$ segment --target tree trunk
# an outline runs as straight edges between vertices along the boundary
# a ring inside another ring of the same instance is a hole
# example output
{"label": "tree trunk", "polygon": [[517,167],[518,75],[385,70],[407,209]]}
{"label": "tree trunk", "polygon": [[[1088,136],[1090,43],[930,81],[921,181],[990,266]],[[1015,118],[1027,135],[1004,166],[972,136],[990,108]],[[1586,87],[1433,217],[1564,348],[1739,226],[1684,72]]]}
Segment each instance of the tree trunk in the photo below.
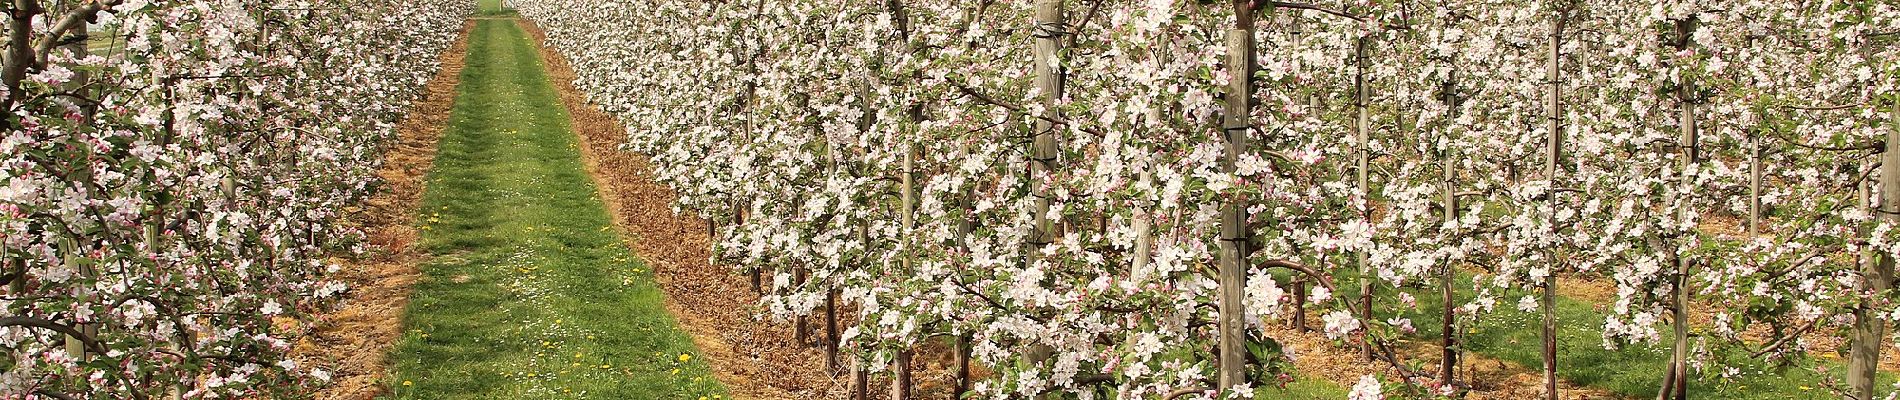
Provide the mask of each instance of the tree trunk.
{"label": "tree trunk", "polygon": [[[1222,196],[1225,200],[1221,208],[1220,241],[1218,265],[1218,341],[1219,391],[1246,385],[1245,373],[1245,324],[1243,303],[1247,266],[1244,248],[1249,238],[1247,213],[1248,199],[1243,195]],[[1240,154],[1247,150],[1251,121],[1252,75],[1254,59],[1254,19],[1250,1],[1235,0],[1233,4],[1236,15],[1235,27],[1226,33],[1227,58],[1226,67],[1231,82],[1225,97],[1223,129],[1225,153],[1220,166],[1230,177],[1236,170],[1236,162]]]}
{"label": "tree trunk", "polygon": [[[77,244],[73,239],[60,239],[58,249],[62,256],[63,263],[70,267],[78,265],[78,261],[76,255],[79,251]],[[84,343],[79,337],[69,336],[64,339],[68,355],[78,360],[85,360],[86,354]],[[75,300],[75,307],[91,307],[87,304],[89,289],[81,289],[76,291]],[[75,319],[74,323],[81,332],[86,331],[86,324],[81,324]],[[15,279],[24,280],[24,276]]]}
{"label": "tree trunk", "polygon": [[[1850,399],[1873,399],[1881,346],[1887,322],[1879,310],[1886,305],[1885,299],[1893,278],[1895,261],[1891,255],[1879,255],[1876,262],[1863,262],[1862,279],[1866,284],[1869,298],[1853,312],[1856,317],[1850,331],[1850,351],[1847,377]],[[1895,129],[1889,129],[1881,156],[1881,168],[1879,180],[1879,208],[1878,217],[1883,224],[1900,224],[1900,185],[1900,96],[1896,96],[1890,112]]]}
{"label": "tree trunk", "polygon": [[971,373],[971,338],[967,335],[959,335],[956,350],[957,352],[956,357],[957,365],[954,398],[959,399],[965,398],[970,392],[972,388]]}
{"label": "tree trunk", "polygon": [[[1545,178],[1551,186],[1545,195],[1549,205],[1549,214],[1544,217],[1553,234],[1558,234],[1555,212],[1558,206],[1556,186],[1561,160],[1564,137],[1563,126],[1563,110],[1561,100],[1561,56],[1562,34],[1567,17],[1560,12],[1553,20],[1553,28],[1548,39],[1549,52],[1547,61],[1546,78],[1548,85],[1546,109],[1548,116],[1546,152]],[[1542,317],[1542,351],[1544,395],[1545,400],[1557,400],[1559,396],[1556,373],[1557,367],[1557,334],[1555,314],[1555,292],[1557,284],[1557,273],[1563,262],[1560,249],[1554,247],[1550,252],[1551,271],[1544,277],[1541,289],[1542,295],[1540,305]]]}
{"label": "tree trunk", "polygon": [[1306,293],[1307,282],[1303,274],[1295,274],[1292,283],[1292,294],[1294,307],[1293,312],[1293,324],[1295,331],[1303,333],[1309,331],[1304,311],[1307,294]]}
{"label": "tree trunk", "polygon": [[[802,311],[795,317],[794,326],[794,331],[795,341],[802,347],[808,347],[811,345],[810,340],[810,333],[808,311]],[[808,279],[807,268],[802,264],[794,268],[796,286],[802,288]],[[788,290],[788,293],[798,291],[797,290]]]}
{"label": "tree trunk", "polygon": [[[1458,360],[1456,337],[1456,329],[1454,289],[1456,266],[1452,260],[1446,259],[1441,279],[1442,310],[1441,345],[1441,382],[1446,385],[1452,385],[1454,378],[1454,373]],[[1443,226],[1448,226],[1458,219],[1458,206],[1454,184],[1456,170],[1446,149],[1440,149],[1440,163],[1443,175],[1441,183],[1445,221]],[[1454,228],[1443,233],[1448,241],[1457,233]]]}
{"label": "tree trunk", "polygon": [[24,92],[20,87],[27,74],[27,70],[37,62],[33,51],[32,30],[33,19],[44,11],[37,0],[13,0],[8,29],[9,33],[8,48],[0,74],[0,79],[9,91],[9,95],[5,100],[4,107],[9,108],[20,100]]}
{"label": "tree trunk", "polygon": [[911,351],[907,350],[903,350],[898,353],[895,365],[895,377],[892,389],[892,400],[907,400],[911,399],[913,383],[911,368]]}
{"label": "tree trunk", "polygon": [[759,267],[753,267],[751,270],[750,279],[752,286],[754,292],[763,295],[764,293],[762,283],[762,274],[763,268]]}
{"label": "tree trunk", "polygon": [[[1686,398],[1687,384],[1689,380],[1689,371],[1687,367],[1688,335],[1689,280],[1693,261],[1678,250],[1671,250],[1676,252],[1676,270],[1674,286],[1672,325],[1674,333],[1672,365],[1674,398],[1681,400]],[[1689,173],[1698,161],[1699,151],[1696,101],[1694,97],[1697,89],[1693,81],[1686,78],[1678,92],[1680,112],[1678,126],[1681,135],[1679,146],[1682,152],[1681,161],[1679,202],[1676,218],[1678,222],[1686,221],[1689,213],[1690,194],[1693,190],[1693,182]],[[1678,23],[1677,34],[1681,37],[1678,50],[1685,48],[1694,40],[1688,36],[1695,30],[1696,21],[1693,17]],[[1671,388],[1665,388],[1665,393],[1669,392]]]}
{"label": "tree trunk", "polygon": [[[957,335],[956,360],[956,376],[954,398],[963,399],[972,390],[971,369],[971,334],[967,332]],[[973,233],[976,226],[974,211],[974,190],[966,187],[959,201],[959,207],[966,212],[966,216],[958,224],[958,246],[968,249],[968,237]],[[1137,260],[1144,259],[1143,252],[1137,248]],[[1142,241],[1138,239],[1138,248]],[[1151,237],[1150,234],[1143,237]]]}
{"label": "tree trunk", "polygon": [[868,375],[864,367],[862,360],[859,360],[853,369],[854,371],[853,386],[855,389],[853,392],[855,400],[869,400]]}
{"label": "tree trunk", "polygon": [[838,357],[839,335],[837,316],[837,294],[835,290],[828,290],[826,294],[826,339],[825,343],[826,353],[826,363],[828,371],[837,371],[839,367]]}
{"label": "tree trunk", "polygon": [[[916,205],[914,176],[912,172],[914,168],[914,152],[906,142],[902,162],[902,170],[900,180],[901,191],[900,200],[902,210],[901,221],[904,229],[903,236],[904,256],[900,263],[903,275],[912,273],[915,260],[912,240],[915,223],[914,209]],[[906,349],[899,351],[895,365],[896,370],[892,399],[897,400],[910,400],[912,378],[910,371],[911,363],[910,350]]]}

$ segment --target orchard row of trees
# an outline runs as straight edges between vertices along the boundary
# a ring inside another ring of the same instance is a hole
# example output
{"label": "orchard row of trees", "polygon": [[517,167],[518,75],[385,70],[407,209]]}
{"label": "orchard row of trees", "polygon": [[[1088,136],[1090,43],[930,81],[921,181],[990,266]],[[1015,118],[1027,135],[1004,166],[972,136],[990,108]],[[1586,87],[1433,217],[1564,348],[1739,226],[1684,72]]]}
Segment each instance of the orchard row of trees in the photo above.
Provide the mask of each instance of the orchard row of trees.
{"label": "orchard row of trees", "polygon": [[409,103],[438,68],[437,56],[454,40],[475,4],[459,0],[191,0],[8,0],[0,126],[0,346],[0,398],[249,398],[298,395],[328,379],[328,372],[287,359],[291,344],[310,324],[292,323],[336,300],[347,287],[325,277],[337,268],[332,257],[362,249],[361,233],[342,219],[377,186],[374,174]]}
{"label": "orchard row of trees", "polygon": [[[858,320],[834,338],[861,373],[895,374],[905,396],[910,353],[926,340],[945,336],[992,374],[963,388],[990,399],[1068,392],[1079,398],[1204,397],[1244,393],[1287,379],[1288,357],[1275,340],[1254,327],[1321,313],[1325,335],[1351,343],[1400,372],[1354,386],[1354,397],[1456,395],[1455,327],[1504,304],[1544,312],[1546,377],[1571,366],[1556,365],[1552,308],[1560,274],[1616,287],[1601,323],[1604,347],[1647,342],[1674,349],[1658,397],[1684,398],[1691,376],[1740,374],[1706,350],[1741,345],[1766,358],[1801,357],[1806,335],[1844,334],[1852,344],[1846,384],[1835,387],[1850,398],[1871,399],[1878,351],[1899,311],[1891,290],[1900,200],[1900,9],[1890,2],[1728,0],[1190,1],[1036,0],[920,1],[739,0],[689,1],[536,0],[515,2],[573,62],[582,77],[576,84],[628,125],[629,148],[653,157],[657,178],[679,192],[678,207],[714,221],[721,260],[766,278],[762,303],[773,317],[799,320],[854,304]],[[1445,365],[1419,370],[1395,358],[1388,345],[1427,323],[1447,334]],[[1399,298],[1403,306],[1443,308],[1442,322],[1373,317],[1374,301],[1395,288],[1439,289],[1440,299]],[[1696,341],[1688,335],[1691,312],[1712,315]],[[1455,301],[1453,289],[1475,291],[1475,301]]]}

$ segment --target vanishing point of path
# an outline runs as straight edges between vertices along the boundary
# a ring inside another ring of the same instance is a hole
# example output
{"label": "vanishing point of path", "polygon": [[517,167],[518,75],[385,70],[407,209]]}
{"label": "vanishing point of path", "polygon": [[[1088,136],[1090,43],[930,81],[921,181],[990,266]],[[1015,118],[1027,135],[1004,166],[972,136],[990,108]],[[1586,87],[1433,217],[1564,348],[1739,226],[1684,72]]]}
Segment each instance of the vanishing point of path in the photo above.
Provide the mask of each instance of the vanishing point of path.
{"label": "vanishing point of path", "polygon": [[406,314],[403,337],[390,356],[395,364],[388,397],[399,399],[708,399],[724,397],[725,389],[712,378],[694,345],[662,307],[663,297],[650,272],[620,240],[584,166],[567,115],[532,42],[513,19],[480,18],[469,39],[467,62],[417,219],[422,238],[418,249],[428,256]]}

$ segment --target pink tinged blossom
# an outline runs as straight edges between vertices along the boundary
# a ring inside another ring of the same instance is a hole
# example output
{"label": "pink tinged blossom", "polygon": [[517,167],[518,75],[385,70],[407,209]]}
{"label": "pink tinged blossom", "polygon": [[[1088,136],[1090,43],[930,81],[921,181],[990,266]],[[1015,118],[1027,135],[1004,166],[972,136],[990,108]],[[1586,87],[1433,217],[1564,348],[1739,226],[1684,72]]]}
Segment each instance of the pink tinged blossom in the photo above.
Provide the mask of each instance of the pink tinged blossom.
{"label": "pink tinged blossom", "polygon": [[1361,322],[1346,311],[1333,311],[1321,317],[1324,323],[1324,332],[1327,337],[1335,340],[1344,338],[1361,329]]}
{"label": "pink tinged blossom", "polygon": [[1391,326],[1407,334],[1411,334],[1417,332],[1410,319],[1404,318],[1392,318],[1385,321]]}
{"label": "pink tinged blossom", "polygon": [[1382,385],[1380,381],[1375,377],[1371,375],[1366,375],[1361,377],[1353,387],[1351,391],[1348,395],[1348,400],[1383,400]]}

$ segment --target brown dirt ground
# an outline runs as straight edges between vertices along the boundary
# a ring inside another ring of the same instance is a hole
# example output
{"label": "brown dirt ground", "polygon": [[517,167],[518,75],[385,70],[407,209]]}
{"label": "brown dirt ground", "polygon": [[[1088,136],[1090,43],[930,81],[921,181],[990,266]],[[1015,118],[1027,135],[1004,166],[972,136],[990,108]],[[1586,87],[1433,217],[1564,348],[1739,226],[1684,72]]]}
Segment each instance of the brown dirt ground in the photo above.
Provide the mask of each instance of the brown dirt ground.
{"label": "brown dirt ground", "polygon": [[576,74],[558,51],[542,45],[546,34],[528,20],[518,21],[535,41],[569,112],[573,128],[582,139],[582,157],[625,240],[652,269],[667,298],[666,308],[707,355],[716,377],[726,385],[735,399],[842,399],[848,392],[845,376],[826,373],[823,351],[795,342],[791,324],[771,321],[758,315],[749,277],[740,276],[725,266],[712,264],[706,221],[691,215],[674,214],[669,206],[676,196],[670,189],[654,181],[646,157],[619,149],[625,131],[615,118],[588,103],[584,95],[572,86]]}
{"label": "brown dirt ground", "polygon": [[427,83],[422,97],[413,104],[411,112],[397,127],[398,141],[390,151],[378,175],[386,186],[350,217],[366,231],[374,254],[363,259],[345,261],[336,277],[350,286],[336,309],[315,316],[313,334],[298,339],[291,356],[303,364],[332,372],[332,384],[316,392],[315,399],[350,400],[370,399],[386,392],[384,379],[389,365],[385,355],[401,336],[402,317],[414,283],[420,275],[417,265],[422,257],[411,250],[418,237],[413,225],[428,171],[432,167],[438,141],[447,123],[467,51],[466,39],[474,24],[470,23],[464,26],[461,38],[440,56],[441,70]]}

